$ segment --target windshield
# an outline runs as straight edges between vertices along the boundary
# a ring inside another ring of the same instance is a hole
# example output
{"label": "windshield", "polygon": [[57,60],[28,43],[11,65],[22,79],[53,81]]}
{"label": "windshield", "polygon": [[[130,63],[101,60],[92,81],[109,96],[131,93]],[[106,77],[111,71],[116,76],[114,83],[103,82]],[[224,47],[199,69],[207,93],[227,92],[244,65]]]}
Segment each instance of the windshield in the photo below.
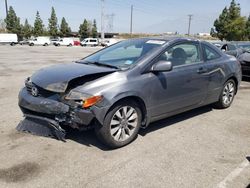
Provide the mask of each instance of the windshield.
{"label": "windshield", "polygon": [[104,49],[86,58],[81,60],[81,62],[93,62],[93,63],[97,62],[102,64],[111,65],[120,68],[127,68],[132,65],[136,64],[139,59],[146,54],[151,52],[157,48],[161,47],[162,45],[166,43],[167,42],[163,40],[149,39],[134,39],[132,40],[128,40],[120,42],[110,47]]}

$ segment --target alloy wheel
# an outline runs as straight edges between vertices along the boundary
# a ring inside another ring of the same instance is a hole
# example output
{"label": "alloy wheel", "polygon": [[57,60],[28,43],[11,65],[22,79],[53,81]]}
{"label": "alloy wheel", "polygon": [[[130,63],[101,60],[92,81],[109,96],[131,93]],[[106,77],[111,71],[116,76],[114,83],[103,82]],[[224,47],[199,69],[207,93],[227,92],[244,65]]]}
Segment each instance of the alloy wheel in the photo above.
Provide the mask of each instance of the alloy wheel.
{"label": "alloy wheel", "polygon": [[229,105],[233,100],[235,93],[235,87],[233,82],[228,82],[225,86],[223,91],[222,100],[225,105]]}
{"label": "alloy wheel", "polygon": [[121,142],[125,141],[130,138],[133,134],[135,130],[138,125],[138,114],[137,112],[133,107],[129,106],[123,106],[123,107],[117,110],[113,116],[110,123],[110,131],[111,135],[116,141]]}

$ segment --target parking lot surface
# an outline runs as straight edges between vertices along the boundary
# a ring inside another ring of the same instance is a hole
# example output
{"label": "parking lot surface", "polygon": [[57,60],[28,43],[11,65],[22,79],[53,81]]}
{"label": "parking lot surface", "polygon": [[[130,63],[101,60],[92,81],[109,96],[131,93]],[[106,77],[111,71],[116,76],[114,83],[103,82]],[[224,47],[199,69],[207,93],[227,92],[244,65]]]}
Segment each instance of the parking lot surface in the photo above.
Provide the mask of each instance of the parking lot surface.
{"label": "parking lot surface", "polygon": [[24,79],[40,68],[55,64],[77,60],[99,49],[100,48],[68,47],[58,47],[0,46],[0,180],[0,187],[131,187],[238,187],[246,187],[250,182],[250,167],[246,157],[250,155],[250,81],[242,82],[240,89],[231,108],[224,110],[217,110],[210,107],[204,107],[170,118],[152,124],[145,130],[141,130],[137,139],[131,144],[123,148],[115,150],[108,150],[96,139],[93,131],[82,132],[72,131],[67,136],[67,142],[63,142],[52,139],[17,132],[15,128],[21,119],[22,115],[17,104],[19,89],[24,86]]}

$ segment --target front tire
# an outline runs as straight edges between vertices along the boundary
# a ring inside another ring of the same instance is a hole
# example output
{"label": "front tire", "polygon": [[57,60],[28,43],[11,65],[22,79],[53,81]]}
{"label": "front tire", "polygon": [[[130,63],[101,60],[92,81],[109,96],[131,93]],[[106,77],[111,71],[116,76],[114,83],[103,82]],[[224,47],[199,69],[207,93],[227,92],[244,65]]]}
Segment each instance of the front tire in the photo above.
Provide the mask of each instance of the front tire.
{"label": "front tire", "polygon": [[225,109],[231,106],[232,103],[234,99],[236,92],[236,84],[234,80],[233,79],[229,79],[224,85],[218,102],[216,104],[215,102],[215,107],[219,109]]}
{"label": "front tire", "polygon": [[139,129],[140,129],[142,118],[142,114],[139,105],[133,101],[123,101],[116,104],[110,109],[105,118],[104,123],[103,125],[100,125],[96,127],[95,131],[98,139],[106,145],[111,148],[117,148],[122,147],[130,143],[137,137]]}

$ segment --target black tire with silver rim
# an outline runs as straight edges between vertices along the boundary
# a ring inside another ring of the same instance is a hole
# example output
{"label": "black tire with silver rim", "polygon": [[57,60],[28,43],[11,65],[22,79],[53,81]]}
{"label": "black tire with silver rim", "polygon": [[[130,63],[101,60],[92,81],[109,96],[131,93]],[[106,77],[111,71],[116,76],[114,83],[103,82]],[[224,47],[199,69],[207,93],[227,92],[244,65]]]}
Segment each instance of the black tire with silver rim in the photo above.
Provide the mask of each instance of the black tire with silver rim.
{"label": "black tire with silver rim", "polygon": [[215,104],[215,107],[222,109],[224,109],[230,107],[234,99],[236,92],[236,84],[234,80],[233,79],[229,79],[224,85],[223,88],[222,93],[221,93],[219,101]]}
{"label": "black tire with silver rim", "polygon": [[104,123],[103,125],[99,125],[96,129],[96,134],[99,139],[106,145],[112,148],[118,148],[126,145],[133,141],[136,137],[138,133],[141,123],[141,111],[138,104],[132,101],[123,101],[116,104],[110,109],[105,118]]}

